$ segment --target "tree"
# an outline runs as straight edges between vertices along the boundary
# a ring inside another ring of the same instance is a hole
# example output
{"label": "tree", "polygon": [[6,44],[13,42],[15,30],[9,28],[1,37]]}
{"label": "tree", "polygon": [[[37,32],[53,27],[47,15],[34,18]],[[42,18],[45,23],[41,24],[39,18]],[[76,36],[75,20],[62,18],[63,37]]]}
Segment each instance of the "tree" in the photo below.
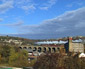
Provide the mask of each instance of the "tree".
{"label": "tree", "polygon": [[63,60],[63,64],[61,65],[63,65],[65,69],[85,69],[85,58],[80,58],[78,57],[79,53],[74,56],[68,56],[68,57],[63,59],[62,62]]}
{"label": "tree", "polygon": [[49,54],[39,56],[36,62],[33,67],[35,69],[85,69],[85,58],[78,58],[77,54],[75,57],[73,56],[69,56],[71,55],[67,56],[60,55],[60,52],[59,54],[55,53],[49,53],[51,54],[47,53]]}
{"label": "tree", "polygon": [[24,50],[22,51],[17,52],[13,49],[12,48],[9,59],[9,64],[16,67],[22,67],[29,66],[28,60],[28,56],[27,51]]}
{"label": "tree", "polygon": [[59,67],[58,64],[58,60],[61,55],[56,53],[51,54],[53,53],[46,53],[48,54],[39,56],[36,62],[33,67],[35,69],[57,69]]}
{"label": "tree", "polygon": [[8,63],[9,58],[10,54],[10,48],[12,47],[8,46],[0,46],[0,50],[1,60],[0,62],[3,63]]}

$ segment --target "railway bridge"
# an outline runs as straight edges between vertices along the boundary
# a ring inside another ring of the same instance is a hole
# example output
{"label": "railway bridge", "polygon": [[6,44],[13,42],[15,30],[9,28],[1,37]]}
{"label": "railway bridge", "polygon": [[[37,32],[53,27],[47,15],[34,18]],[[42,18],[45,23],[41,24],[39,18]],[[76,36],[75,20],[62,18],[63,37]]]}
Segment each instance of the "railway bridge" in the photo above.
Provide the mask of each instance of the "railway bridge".
{"label": "railway bridge", "polygon": [[33,52],[37,51],[38,52],[49,52],[53,53],[56,52],[60,52],[61,48],[62,49],[64,50],[64,46],[60,45],[62,46],[19,46],[20,49],[28,50],[32,50]]}

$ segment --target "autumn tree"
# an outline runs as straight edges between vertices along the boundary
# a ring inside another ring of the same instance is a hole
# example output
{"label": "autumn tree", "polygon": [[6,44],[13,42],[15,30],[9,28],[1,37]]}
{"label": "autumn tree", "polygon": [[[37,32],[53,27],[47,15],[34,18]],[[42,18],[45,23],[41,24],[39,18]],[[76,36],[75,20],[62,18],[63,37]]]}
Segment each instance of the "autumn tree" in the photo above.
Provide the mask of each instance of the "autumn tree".
{"label": "autumn tree", "polygon": [[78,58],[72,57],[71,56],[69,57],[64,60],[64,64],[63,64],[65,67],[65,69],[85,69],[85,65],[84,67],[85,63],[85,58],[81,59],[82,58]]}
{"label": "autumn tree", "polygon": [[33,67],[35,69],[57,69],[59,67],[58,64],[58,60],[61,55],[56,53],[51,54],[53,53],[46,53],[48,54],[39,56],[36,62]]}

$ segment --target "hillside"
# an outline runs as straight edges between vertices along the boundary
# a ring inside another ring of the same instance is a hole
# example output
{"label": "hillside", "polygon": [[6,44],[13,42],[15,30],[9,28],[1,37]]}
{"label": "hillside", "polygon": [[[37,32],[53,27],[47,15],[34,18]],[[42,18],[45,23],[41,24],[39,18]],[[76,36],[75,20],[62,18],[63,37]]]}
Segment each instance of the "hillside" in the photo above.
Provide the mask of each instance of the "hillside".
{"label": "hillside", "polygon": [[6,36],[0,36],[0,43],[5,42],[7,43],[11,43],[23,45],[28,45],[26,44],[35,45],[33,44],[37,41],[35,40],[34,40],[23,38],[18,37]]}

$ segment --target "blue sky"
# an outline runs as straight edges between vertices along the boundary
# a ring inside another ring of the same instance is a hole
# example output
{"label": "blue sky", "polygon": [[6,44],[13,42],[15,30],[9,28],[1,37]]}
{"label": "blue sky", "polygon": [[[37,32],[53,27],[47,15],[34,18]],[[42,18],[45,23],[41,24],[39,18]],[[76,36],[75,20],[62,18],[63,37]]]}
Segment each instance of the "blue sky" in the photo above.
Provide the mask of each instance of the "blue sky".
{"label": "blue sky", "polygon": [[85,34],[84,30],[85,28],[85,0],[0,0],[0,33],[1,35],[4,34],[8,35],[13,34],[11,35],[19,36],[32,39],[42,39],[55,38],[71,36],[76,36],[80,35],[84,36]]}

